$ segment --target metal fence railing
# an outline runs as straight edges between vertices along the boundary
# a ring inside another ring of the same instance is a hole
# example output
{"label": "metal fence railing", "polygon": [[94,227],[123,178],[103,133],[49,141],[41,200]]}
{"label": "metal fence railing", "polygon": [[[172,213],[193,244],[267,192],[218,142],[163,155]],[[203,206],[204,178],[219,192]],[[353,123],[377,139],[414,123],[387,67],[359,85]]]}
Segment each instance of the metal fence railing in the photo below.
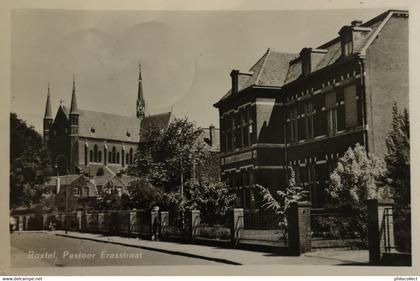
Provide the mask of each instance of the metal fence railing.
{"label": "metal fence railing", "polygon": [[284,227],[281,224],[281,219],[278,215],[270,213],[264,213],[260,211],[252,211],[250,212],[244,212],[244,228],[247,229],[269,230],[280,229]]}

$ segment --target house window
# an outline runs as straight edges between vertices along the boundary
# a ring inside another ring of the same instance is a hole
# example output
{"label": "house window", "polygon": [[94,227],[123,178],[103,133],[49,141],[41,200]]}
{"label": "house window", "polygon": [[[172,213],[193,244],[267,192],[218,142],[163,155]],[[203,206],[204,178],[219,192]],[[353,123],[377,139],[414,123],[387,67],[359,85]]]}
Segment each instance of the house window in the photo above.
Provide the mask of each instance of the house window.
{"label": "house window", "polygon": [[74,196],[78,196],[79,194],[79,189],[78,188],[74,188],[73,190],[73,194]]}
{"label": "house window", "polygon": [[327,134],[327,130],[326,121],[327,120],[325,106],[325,96],[321,94],[319,94],[315,96],[314,95],[313,100],[314,118],[313,117],[314,127],[314,137],[323,136]]}
{"label": "house window", "polygon": [[84,155],[85,165],[89,164],[88,163],[88,150],[86,146],[85,145],[84,151]]}
{"label": "house window", "polygon": [[94,151],[90,150],[90,155],[89,159],[90,157],[90,162],[93,162],[93,152]]}
{"label": "house window", "polygon": [[351,40],[348,40],[350,41],[344,43],[344,55],[347,56],[351,55],[353,52],[353,45]]}
{"label": "house window", "polygon": [[298,114],[297,118],[298,128],[298,139],[299,141],[306,140],[307,137],[306,132],[306,112],[305,107],[307,106],[303,103],[299,103],[298,106]]}
{"label": "house window", "polygon": [[116,163],[119,164],[120,160],[120,155],[118,151],[116,154]]}
{"label": "house window", "polygon": [[298,136],[298,122],[297,115],[298,117],[298,112],[296,107],[293,107],[289,109],[288,114],[288,120],[287,133],[286,131],[288,141],[289,143],[293,143],[297,142]]}
{"label": "house window", "polygon": [[327,113],[328,135],[335,135],[337,132],[337,111],[336,98],[336,94],[335,92],[331,92],[326,95],[326,107]]}
{"label": "house window", "polygon": [[352,32],[346,32],[346,33],[341,36],[343,36],[342,41],[342,52],[345,57],[350,56],[352,53],[353,55],[353,45],[352,36]]}
{"label": "house window", "polygon": [[345,119],[344,92],[342,88],[339,88],[336,94],[337,106],[337,130],[340,131],[344,131],[346,127],[345,124]]}
{"label": "house window", "polygon": [[351,128],[357,126],[358,120],[358,112],[356,96],[356,85],[354,84],[344,88],[344,93],[345,115],[345,127],[347,128]]}
{"label": "house window", "polygon": [[111,163],[112,163],[112,153],[110,150],[108,153],[108,162]]}
{"label": "house window", "polygon": [[126,163],[128,166],[129,162],[129,153],[126,153]]}
{"label": "house window", "polygon": [[98,162],[101,163],[102,161],[102,152],[100,151],[98,151]]}
{"label": "house window", "polygon": [[116,150],[115,145],[112,149],[112,163],[116,163]]}
{"label": "house window", "polygon": [[90,188],[86,187],[84,189],[84,196],[87,197],[89,196],[89,189]]}
{"label": "house window", "polygon": [[94,162],[98,162],[98,152],[97,145],[94,145]]}
{"label": "house window", "polygon": [[124,159],[125,161],[124,157],[125,157],[124,149],[122,149],[121,156],[121,163],[124,167],[125,162]]}
{"label": "house window", "polygon": [[130,158],[129,162],[132,166],[133,162],[133,150],[134,149],[130,148]]}

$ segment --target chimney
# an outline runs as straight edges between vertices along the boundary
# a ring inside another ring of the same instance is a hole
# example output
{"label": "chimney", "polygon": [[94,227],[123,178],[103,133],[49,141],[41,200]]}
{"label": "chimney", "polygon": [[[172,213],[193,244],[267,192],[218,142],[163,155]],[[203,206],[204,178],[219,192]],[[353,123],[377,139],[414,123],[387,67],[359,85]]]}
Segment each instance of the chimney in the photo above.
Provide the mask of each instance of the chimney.
{"label": "chimney", "polygon": [[358,20],[354,20],[351,22],[351,26],[353,27],[357,27],[360,26],[363,22],[364,21]]}
{"label": "chimney", "polygon": [[209,126],[209,137],[211,145],[212,147],[215,140],[216,137],[215,132],[215,127],[213,124]]}
{"label": "chimney", "polygon": [[238,92],[238,80],[239,70],[232,70],[230,74],[232,83],[232,87],[231,90],[232,94],[237,94]]}

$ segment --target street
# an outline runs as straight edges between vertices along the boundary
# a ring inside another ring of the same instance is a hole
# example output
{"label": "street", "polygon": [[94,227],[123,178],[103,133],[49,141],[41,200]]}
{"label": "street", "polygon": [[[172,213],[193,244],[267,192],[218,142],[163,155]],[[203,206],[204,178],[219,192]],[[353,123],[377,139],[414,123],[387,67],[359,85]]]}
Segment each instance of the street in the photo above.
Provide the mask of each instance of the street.
{"label": "street", "polygon": [[201,259],[169,254],[155,251],[107,243],[64,237],[46,233],[28,232],[11,234],[11,263],[12,267],[29,267],[68,266],[123,266],[134,265],[139,266],[162,265],[216,265],[221,263]]}

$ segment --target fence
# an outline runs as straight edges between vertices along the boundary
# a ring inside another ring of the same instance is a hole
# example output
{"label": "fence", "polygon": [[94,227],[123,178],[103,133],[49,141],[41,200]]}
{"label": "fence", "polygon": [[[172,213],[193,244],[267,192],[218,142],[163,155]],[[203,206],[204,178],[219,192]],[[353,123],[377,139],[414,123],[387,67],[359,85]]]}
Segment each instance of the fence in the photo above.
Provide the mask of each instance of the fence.
{"label": "fence", "polygon": [[312,248],[316,249],[333,248],[358,248],[363,247],[362,235],[358,231],[355,226],[355,224],[352,220],[352,216],[336,210],[311,210],[311,230]]}
{"label": "fence", "polygon": [[369,259],[371,264],[398,265],[411,265],[411,212],[410,208],[395,208],[393,200],[381,200],[373,199],[368,201],[369,252]]}
{"label": "fence", "polygon": [[275,214],[271,213],[265,213],[258,210],[253,211],[243,212],[243,228],[240,230],[239,235],[238,243],[247,244],[255,244],[269,246],[284,247],[288,247],[287,240],[287,229],[285,224],[281,217]]}
{"label": "fence", "polygon": [[[52,213],[40,215],[24,216],[17,216],[17,230],[32,230],[41,229],[50,230],[57,229],[73,231],[99,233],[106,235],[116,235],[135,236],[140,238],[169,240],[180,239],[198,243],[203,240],[210,242],[222,242],[229,246],[240,247],[244,245],[268,245],[274,247],[288,248],[290,252],[299,254],[311,248],[300,246],[308,242],[304,235],[299,235],[300,228],[306,231],[311,226],[302,227],[309,222],[309,218],[305,221],[304,217],[309,215],[308,211],[302,212],[301,207],[296,205],[291,212],[288,229],[280,225],[278,217],[266,215],[258,212],[250,213],[244,213],[244,209],[234,209],[225,216],[223,220],[219,219],[216,223],[209,223],[204,216],[202,221],[200,211],[196,210],[172,215],[168,212],[154,210],[150,211],[143,210],[90,212],[80,211],[68,213]],[[298,235],[291,239],[291,235]],[[30,220],[37,223],[29,223]],[[307,211],[307,206],[303,206]]]}

